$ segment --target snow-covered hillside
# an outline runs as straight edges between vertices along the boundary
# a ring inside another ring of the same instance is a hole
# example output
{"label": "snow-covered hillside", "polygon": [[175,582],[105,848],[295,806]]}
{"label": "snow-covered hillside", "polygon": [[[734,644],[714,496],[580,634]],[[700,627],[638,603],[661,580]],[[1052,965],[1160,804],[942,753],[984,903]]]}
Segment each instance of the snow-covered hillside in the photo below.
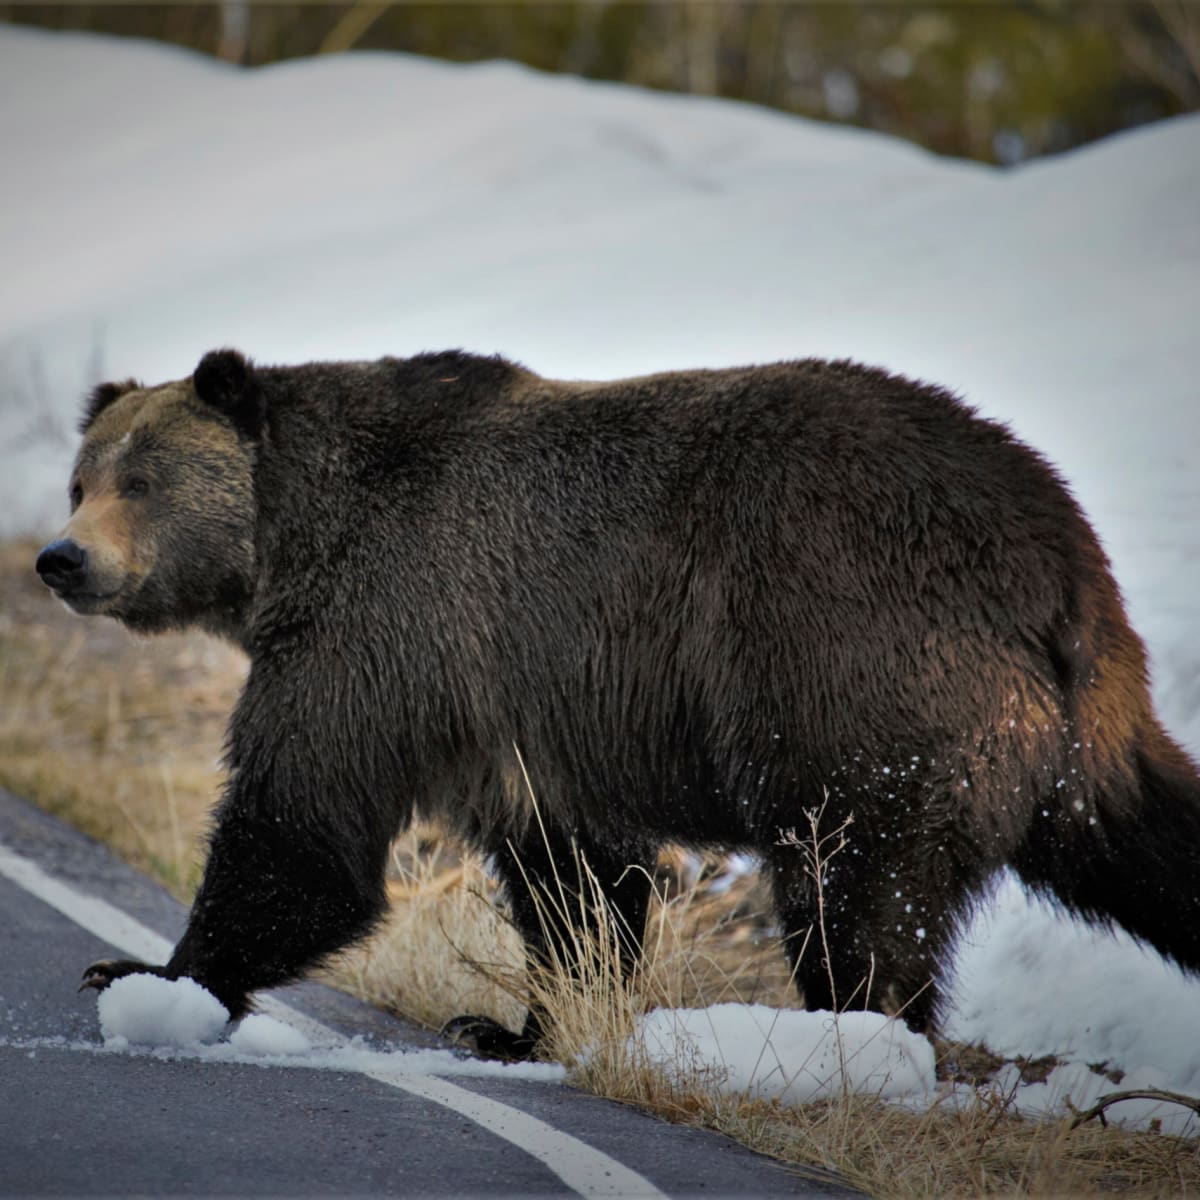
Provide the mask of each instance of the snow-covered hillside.
{"label": "snow-covered hillside", "polygon": [[[78,396],[97,378],[185,376],[209,347],[235,344],[263,363],[400,354],[453,346],[509,355],[546,374],[585,378],[816,355],[847,355],[944,383],[1015,428],[1060,465],[1106,541],[1136,624],[1152,649],[1159,712],[1194,753],[1200,742],[1200,118],[1176,120],[1009,172],[944,160],[881,136],[823,126],[744,106],[544,76],[507,64],[460,67],[389,54],[354,55],[241,71],[161,46],[0,28],[0,264],[0,533],[51,531],[62,518]],[[1163,1083],[1200,1092],[1200,988],[1121,939],[1084,931],[1030,904],[1008,883],[963,940],[953,1032],[1026,1053],[1062,1052],[1160,1072]]]}

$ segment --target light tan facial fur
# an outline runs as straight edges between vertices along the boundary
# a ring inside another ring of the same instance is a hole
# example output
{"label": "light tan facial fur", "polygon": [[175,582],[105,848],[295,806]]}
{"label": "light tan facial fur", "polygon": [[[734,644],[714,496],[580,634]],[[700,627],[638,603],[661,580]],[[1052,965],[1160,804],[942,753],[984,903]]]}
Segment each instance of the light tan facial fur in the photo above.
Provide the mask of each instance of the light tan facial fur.
{"label": "light tan facial fur", "polygon": [[79,546],[87,554],[87,581],[82,587],[61,593],[65,603],[79,613],[112,615],[139,629],[163,627],[147,614],[164,613],[163,625],[175,624],[176,605],[164,602],[168,594],[187,597],[197,581],[188,575],[206,563],[209,578],[213,556],[248,567],[253,555],[249,513],[252,509],[252,458],[232,428],[196,399],[190,379],[147,389],[132,386],[100,410],[88,425],[70,481],[72,515],[58,536]]}

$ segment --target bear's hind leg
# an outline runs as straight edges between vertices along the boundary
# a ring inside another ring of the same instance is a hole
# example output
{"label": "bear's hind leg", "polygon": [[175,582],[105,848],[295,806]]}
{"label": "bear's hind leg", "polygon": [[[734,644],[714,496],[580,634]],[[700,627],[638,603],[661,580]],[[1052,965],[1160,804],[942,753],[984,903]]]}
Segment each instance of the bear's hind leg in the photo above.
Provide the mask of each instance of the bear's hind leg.
{"label": "bear's hind leg", "polygon": [[972,854],[954,855],[951,847],[921,836],[919,846],[854,825],[849,829],[847,845],[837,856],[823,864],[821,895],[817,889],[811,862],[801,845],[778,845],[768,857],[781,932],[797,986],[808,1009],[834,1011],[868,1009],[898,1015],[916,1032],[931,1032],[938,1014],[938,972],[949,951],[957,921],[985,877]]}
{"label": "bear's hind leg", "polygon": [[[496,867],[510,898],[514,923],[522,936],[530,969],[566,973],[582,986],[598,970],[609,970],[607,962],[582,962],[579,954],[615,938],[622,977],[629,978],[639,962],[651,887],[651,871],[640,855],[624,856],[598,847],[589,840],[569,837],[552,828],[534,826],[515,841],[506,842],[492,852]],[[550,1023],[544,1008],[534,1001],[519,1035],[508,1030],[490,1018],[470,1016],[453,1018],[442,1031],[455,1040],[470,1041],[479,1054],[510,1059],[530,1058],[537,1051]]]}

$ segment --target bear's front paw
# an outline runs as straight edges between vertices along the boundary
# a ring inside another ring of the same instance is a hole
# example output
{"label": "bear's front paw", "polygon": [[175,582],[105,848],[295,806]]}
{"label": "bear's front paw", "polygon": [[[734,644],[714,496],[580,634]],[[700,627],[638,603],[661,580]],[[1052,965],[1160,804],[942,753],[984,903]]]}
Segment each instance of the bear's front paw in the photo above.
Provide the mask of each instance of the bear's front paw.
{"label": "bear's front paw", "polygon": [[137,973],[165,976],[165,968],[153,966],[134,960],[100,960],[90,965],[83,973],[83,980],[78,990],[81,992],[91,987],[101,992],[118,978]]}
{"label": "bear's front paw", "polygon": [[536,1049],[536,1042],[528,1036],[514,1033],[491,1018],[482,1016],[463,1015],[450,1020],[441,1028],[441,1035],[456,1044],[471,1050],[481,1057],[506,1061],[524,1061],[533,1057]]}

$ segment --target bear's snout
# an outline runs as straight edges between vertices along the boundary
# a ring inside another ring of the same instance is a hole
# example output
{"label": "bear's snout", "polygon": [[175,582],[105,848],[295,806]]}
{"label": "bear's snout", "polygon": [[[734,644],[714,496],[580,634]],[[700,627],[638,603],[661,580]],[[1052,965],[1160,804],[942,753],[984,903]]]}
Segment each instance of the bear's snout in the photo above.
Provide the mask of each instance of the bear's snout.
{"label": "bear's snout", "polygon": [[88,552],[70,538],[53,541],[41,550],[36,561],[36,570],[46,585],[58,592],[68,592],[79,589],[88,577]]}

